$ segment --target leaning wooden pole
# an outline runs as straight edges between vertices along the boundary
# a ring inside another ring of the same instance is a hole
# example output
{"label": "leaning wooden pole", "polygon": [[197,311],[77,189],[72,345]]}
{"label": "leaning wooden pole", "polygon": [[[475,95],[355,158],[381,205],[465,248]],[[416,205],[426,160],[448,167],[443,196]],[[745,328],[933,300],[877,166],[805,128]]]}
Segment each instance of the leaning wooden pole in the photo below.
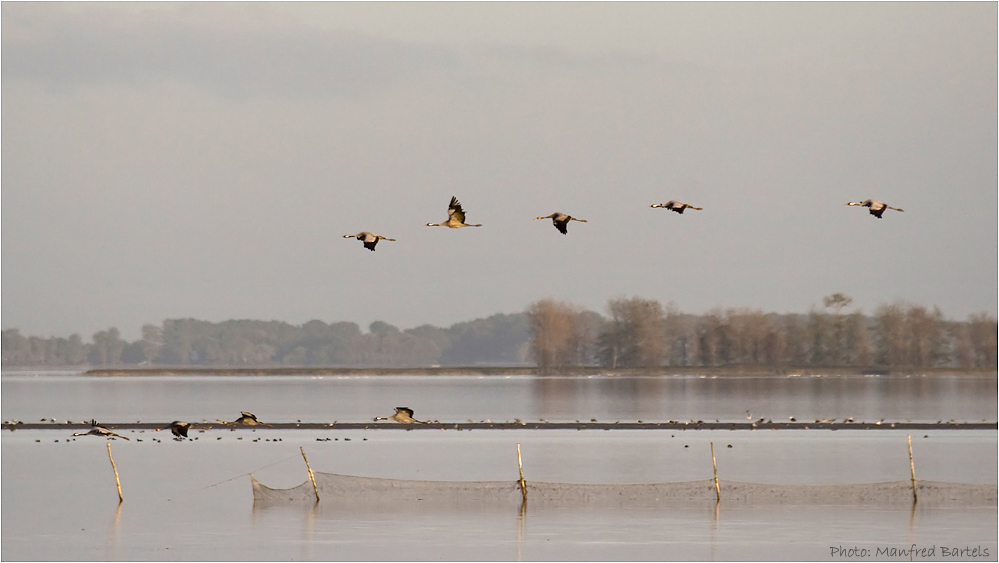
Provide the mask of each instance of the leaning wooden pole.
{"label": "leaning wooden pole", "polygon": [[716,490],[716,502],[720,502],[720,488],[718,479],[717,474],[717,467],[715,455],[714,453],[713,442],[710,442],[713,466],[714,476],[714,482]]}
{"label": "leaning wooden pole", "polygon": [[518,456],[518,462],[520,479],[519,481],[522,493],[523,501],[526,502],[527,498],[527,492],[526,483],[524,479],[522,465],[522,461],[520,445],[518,442],[517,446]]}
{"label": "leaning wooden pole", "polygon": [[121,489],[119,476],[117,471],[115,462],[112,455],[111,450],[110,441],[107,442],[107,447],[111,464],[114,471],[119,499],[119,504],[123,503],[123,498]]}
{"label": "leaning wooden pole", "polygon": [[314,478],[314,474],[308,461],[304,451],[304,447],[300,446],[300,450],[307,466],[310,478],[314,488],[314,492],[316,497],[316,502],[318,503],[320,499],[316,482]]}
{"label": "leaning wooden pole", "polygon": [[913,495],[913,500],[915,504],[917,501],[916,483],[914,469],[914,465],[912,449],[911,440],[911,435],[908,435],[908,444],[910,463],[911,478]]}

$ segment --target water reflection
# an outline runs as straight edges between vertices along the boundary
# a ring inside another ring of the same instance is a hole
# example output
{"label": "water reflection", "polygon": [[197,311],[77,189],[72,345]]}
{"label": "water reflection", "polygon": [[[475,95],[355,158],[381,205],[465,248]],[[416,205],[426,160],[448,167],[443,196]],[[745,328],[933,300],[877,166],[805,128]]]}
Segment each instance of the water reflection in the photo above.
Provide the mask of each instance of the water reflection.
{"label": "water reflection", "polygon": [[109,523],[107,537],[107,559],[113,561],[118,560],[119,534],[120,536],[122,509],[122,502],[118,502],[114,514]]}

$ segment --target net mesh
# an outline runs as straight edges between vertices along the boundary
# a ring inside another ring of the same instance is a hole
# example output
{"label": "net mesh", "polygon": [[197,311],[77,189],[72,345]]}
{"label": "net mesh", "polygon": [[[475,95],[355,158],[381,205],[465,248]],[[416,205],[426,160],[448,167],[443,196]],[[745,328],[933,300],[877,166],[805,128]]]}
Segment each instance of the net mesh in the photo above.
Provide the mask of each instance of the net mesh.
{"label": "net mesh", "polygon": [[[409,502],[446,507],[479,506],[489,504],[518,506],[523,500],[519,481],[427,481],[374,478],[315,472],[316,488],[309,479],[294,488],[280,489],[269,488],[251,476],[254,500],[259,502],[316,501],[316,489],[321,502],[333,502],[344,505],[361,504],[367,507],[396,505]],[[528,504],[628,506],[667,506],[672,504],[714,502],[716,498],[714,480],[645,484],[588,484],[527,482]],[[913,504],[912,485],[910,481],[836,485],[784,485],[721,481],[721,499],[726,502],[761,504],[813,504],[858,505]],[[920,505],[996,506],[999,493],[998,485],[916,481],[916,491]]]}

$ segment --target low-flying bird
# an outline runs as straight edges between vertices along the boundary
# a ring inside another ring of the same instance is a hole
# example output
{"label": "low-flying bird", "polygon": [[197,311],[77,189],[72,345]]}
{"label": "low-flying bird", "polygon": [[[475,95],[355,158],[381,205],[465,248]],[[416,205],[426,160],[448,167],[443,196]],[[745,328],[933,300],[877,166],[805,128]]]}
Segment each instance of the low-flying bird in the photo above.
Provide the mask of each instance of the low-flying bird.
{"label": "low-flying bird", "polygon": [[567,234],[567,226],[570,221],[587,222],[585,219],[578,219],[563,213],[556,212],[548,216],[536,217],[536,220],[547,219],[551,219],[556,229],[564,235]]}
{"label": "low-flying bird", "polygon": [[88,432],[76,433],[72,434],[73,437],[77,436],[94,435],[109,438],[118,437],[129,441],[129,438],[118,434],[110,430],[99,425],[95,420],[91,420],[90,422],[93,427]]}
{"label": "low-flying bird", "polygon": [[673,200],[671,200],[666,203],[653,204],[649,207],[656,208],[663,208],[682,214],[686,208],[697,210],[703,210],[703,208],[691,206],[691,205]]}
{"label": "low-flying bird", "polygon": [[233,421],[223,421],[219,420],[217,421],[223,424],[231,424],[254,425],[259,425],[263,424],[258,421],[257,417],[253,414],[245,411],[241,411],[241,416]]}
{"label": "low-flying bird", "polygon": [[165,428],[160,429],[156,429],[156,431],[166,430],[169,429],[174,436],[188,438],[188,431],[191,427],[191,423],[180,421],[173,421]]}
{"label": "low-flying bird", "polygon": [[370,251],[375,251],[375,247],[379,240],[395,241],[395,239],[389,238],[365,231],[354,235],[343,235],[343,238],[355,238],[363,242],[363,246]]}
{"label": "low-flying bird", "polygon": [[414,423],[421,423],[425,424],[429,422],[425,421],[418,421],[413,418],[414,411],[408,407],[395,407],[395,414],[389,417],[375,417],[374,421],[383,420],[395,420],[396,422],[409,424]]}
{"label": "low-flying bird", "polygon": [[878,200],[867,199],[861,202],[849,202],[845,205],[852,206],[860,206],[869,208],[869,213],[880,219],[886,209],[891,209],[904,212],[904,209],[892,207]]}
{"label": "low-flying bird", "polygon": [[462,208],[461,203],[453,196],[450,202],[448,211],[449,217],[447,221],[440,223],[427,223],[427,226],[445,226],[450,228],[473,227],[481,227],[481,224],[465,224],[465,213]]}

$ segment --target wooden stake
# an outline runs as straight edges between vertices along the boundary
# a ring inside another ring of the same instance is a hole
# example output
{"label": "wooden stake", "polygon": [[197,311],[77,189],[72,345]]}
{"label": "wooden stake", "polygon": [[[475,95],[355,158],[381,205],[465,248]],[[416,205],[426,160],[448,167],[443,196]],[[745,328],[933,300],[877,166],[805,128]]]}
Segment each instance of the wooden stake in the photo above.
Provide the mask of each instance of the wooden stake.
{"label": "wooden stake", "polygon": [[110,441],[107,441],[107,447],[108,451],[110,460],[113,468],[116,480],[118,496],[119,496],[119,504],[123,503],[123,498],[120,483],[119,477],[113,457],[111,451]]}
{"label": "wooden stake", "polygon": [[522,465],[522,461],[520,445],[518,442],[517,446],[518,454],[518,462],[520,478],[520,485],[524,502],[526,503],[527,497],[527,492],[526,483],[524,479]]}
{"label": "wooden stake", "polygon": [[720,502],[720,488],[718,479],[717,474],[717,469],[716,460],[713,447],[713,442],[710,442],[714,474],[714,482],[716,489],[716,502]]}
{"label": "wooden stake", "polygon": [[300,450],[307,466],[308,472],[313,485],[317,503],[319,502],[320,498],[318,493],[318,489],[315,481],[313,472],[310,465],[304,452],[304,447],[300,446]]}
{"label": "wooden stake", "polygon": [[908,437],[908,444],[910,463],[911,477],[912,485],[913,497],[914,505],[917,501],[916,484],[914,469],[913,455],[912,451],[911,438],[911,434]]}

